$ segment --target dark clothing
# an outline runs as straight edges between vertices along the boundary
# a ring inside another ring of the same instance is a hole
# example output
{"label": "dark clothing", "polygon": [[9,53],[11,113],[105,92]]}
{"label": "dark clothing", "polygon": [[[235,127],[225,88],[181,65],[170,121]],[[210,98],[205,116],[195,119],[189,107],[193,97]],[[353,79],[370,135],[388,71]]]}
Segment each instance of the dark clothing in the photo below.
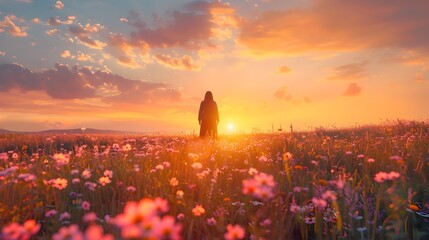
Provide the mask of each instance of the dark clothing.
{"label": "dark clothing", "polygon": [[205,100],[201,102],[199,111],[198,120],[200,123],[200,137],[203,138],[212,135],[216,137],[217,135],[217,125],[219,121],[219,116],[218,109],[217,105],[215,101]]}

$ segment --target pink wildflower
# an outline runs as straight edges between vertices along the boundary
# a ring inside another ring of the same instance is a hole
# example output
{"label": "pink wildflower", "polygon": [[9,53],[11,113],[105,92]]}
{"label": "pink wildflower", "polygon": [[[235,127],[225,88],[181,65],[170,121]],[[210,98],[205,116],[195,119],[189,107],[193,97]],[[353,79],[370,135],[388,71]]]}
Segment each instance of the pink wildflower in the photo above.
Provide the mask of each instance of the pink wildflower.
{"label": "pink wildflower", "polygon": [[87,201],[83,201],[81,204],[82,209],[86,211],[89,211],[91,204]]}
{"label": "pink wildflower", "polygon": [[228,224],[227,227],[227,231],[224,235],[224,239],[227,240],[232,240],[243,239],[245,236],[245,229],[239,225],[234,225]]}
{"label": "pink wildflower", "polygon": [[60,214],[59,219],[59,221],[62,221],[67,220],[71,218],[71,214],[67,212],[63,212],[65,213]]}
{"label": "pink wildflower", "polygon": [[86,213],[83,217],[83,221],[86,223],[95,222],[97,220],[97,216],[96,213],[92,212],[88,212],[90,213]]}
{"label": "pink wildflower", "polygon": [[253,179],[246,179],[242,181],[242,190],[243,194],[252,194],[256,191],[257,185],[256,181]]}
{"label": "pink wildflower", "polygon": [[272,221],[268,218],[264,220],[260,223],[260,226],[265,227],[267,227],[271,225]]}
{"label": "pink wildflower", "polygon": [[206,220],[208,225],[212,226],[216,225],[217,221],[216,222],[215,218],[211,217],[212,218],[209,218]]}
{"label": "pink wildflower", "polygon": [[108,234],[104,235],[103,233],[103,229],[99,226],[95,224],[91,224],[86,230],[84,235],[84,239],[87,240],[114,240],[114,238],[112,235]]}
{"label": "pink wildflower", "polygon": [[376,175],[375,174],[374,180],[379,183],[382,183],[387,180],[394,180],[400,177],[400,174],[398,172],[392,171],[389,173],[379,171]]}
{"label": "pink wildflower", "polygon": [[183,213],[180,213],[175,217],[179,220],[184,220],[185,216]]}
{"label": "pink wildflower", "polygon": [[73,224],[67,227],[61,227],[59,231],[52,236],[52,240],[63,240],[70,239],[81,240],[83,239],[83,235],[79,228],[76,224]]}
{"label": "pink wildflower", "polygon": [[314,205],[319,208],[325,208],[327,206],[327,202],[323,199],[319,199],[315,197],[314,196],[311,200]]}
{"label": "pink wildflower", "polygon": [[92,182],[87,181],[87,182],[84,183],[84,187],[85,185],[89,190],[94,191],[96,186],[97,186],[97,184]]}
{"label": "pink wildflower", "polygon": [[168,201],[159,197],[158,197],[153,200],[154,205],[154,208],[160,213],[167,213],[169,210]]}
{"label": "pink wildflower", "polygon": [[262,162],[267,162],[268,161],[267,157],[263,156],[261,156],[260,158],[259,156],[259,161]]}
{"label": "pink wildflower", "polygon": [[180,224],[176,224],[174,218],[170,216],[166,216],[161,219],[161,221],[156,224],[153,230],[154,231],[154,235],[159,239],[171,239],[175,240],[177,239],[181,239],[181,235],[180,234],[182,227]]}
{"label": "pink wildflower", "polygon": [[34,182],[36,180],[36,176],[32,174],[27,173],[25,174],[20,174],[16,177],[19,179],[23,179],[26,182]]}
{"label": "pink wildflower", "polygon": [[92,175],[90,169],[85,169],[82,173],[82,178],[87,179],[89,179]]}
{"label": "pink wildflower", "polygon": [[23,225],[21,225],[15,222],[3,227],[1,234],[2,239],[9,240],[26,240],[30,239],[31,236],[36,234],[40,229],[40,224],[37,224],[35,220],[31,219],[26,221]]}
{"label": "pink wildflower", "polygon": [[265,201],[271,199],[275,196],[271,188],[265,186],[261,186],[255,190],[254,195],[256,197],[260,199],[261,200]]}
{"label": "pink wildflower", "polygon": [[174,222],[174,218],[168,215],[161,218],[164,212],[169,210],[168,209],[167,201],[160,198],[155,200],[145,198],[137,202],[129,202],[125,205],[124,212],[115,218],[114,223],[121,228],[121,233],[122,237],[127,239],[131,238],[140,239],[180,239],[180,235],[181,225]]}
{"label": "pink wildflower", "polygon": [[130,225],[135,224],[142,221],[153,218],[155,216],[156,216],[155,206],[152,200],[150,199],[144,198],[137,203],[137,202],[129,202],[125,205],[123,214],[118,215],[115,219],[115,224],[119,226],[120,227],[122,227]]}
{"label": "pink wildflower", "polygon": [[328,190],[322,194],[322,198],[326,200],[336,201],[337,198],[335,194],[333,194],[335,193],[329,190]]}
{"label": "pink wildflower", "polygon": [[295,199],[293,199],[289,209],[292,213],[295,213],[301,211],[301,207],[298,205],[296,203]]}
{"label": "pink wildflower", "polygon": [[9,153],[4,152],[0,153],[0,159],[4,161],[5,163],[7,161],[9,157],[8,158],[8,154]]}
{"label": "pink wildflower", "polygon": [[136,190],[137,189],[133,186],[127,186],[126,189],[128,192],[135,192]]}
{"label": "pink wildflower", "polygon": [[27,220],[23,225],[25,230],[32,235],[36,234],[40,229],[41,225],[37,223],[36,222],[34,219],[29,219],[31,220]]}
{"label": "pink wildflower", "polygon": [[255,175],[254,175],[253,179],[246,179],[242,181],[242,190],[243,194],[248,194],[253,196],[262,200],[268,200],[274,197],[274,188],[276,184],[272,175],[269,175],[264,173],[260,173]]}
{"label": "pink wildflower", "polygon": [[107,170],[105,170],[103,174],[106,178],[107,177],[112,178],[113,176],[113,171]]}
{"label": "pink wildflower", "polygon": [[272,175],[268,175],[264,173],[261,173],[257,175],[256,174],[254,178],[256,182],[260,185],[264,186],[273,187],[275,186],[275,182],[273,177]]}
{"label": "pink wildflower", "polygon": [[57,211],[53,209],[54,210],[50,210],[45,213],[45,217],[49,217],[48,218],[52,217],[58,213]]}

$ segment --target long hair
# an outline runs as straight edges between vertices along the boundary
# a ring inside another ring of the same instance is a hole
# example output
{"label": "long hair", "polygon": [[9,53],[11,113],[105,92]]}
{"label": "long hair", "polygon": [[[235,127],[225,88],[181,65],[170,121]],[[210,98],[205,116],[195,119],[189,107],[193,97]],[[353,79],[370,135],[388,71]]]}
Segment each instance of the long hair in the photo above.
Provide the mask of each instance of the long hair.
{"label": "long hair", "polygon": [[205,94],[204,101],[214,101],[212,92],[211,91],[207,91]]}

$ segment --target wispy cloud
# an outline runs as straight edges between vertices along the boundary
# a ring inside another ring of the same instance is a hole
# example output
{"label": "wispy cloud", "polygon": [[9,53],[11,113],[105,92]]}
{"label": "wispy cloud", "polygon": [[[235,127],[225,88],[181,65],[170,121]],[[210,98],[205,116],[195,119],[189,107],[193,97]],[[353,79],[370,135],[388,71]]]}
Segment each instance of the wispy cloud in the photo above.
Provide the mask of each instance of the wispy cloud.
{"label": "wispy cloud", "polygon": [[46,33],[46,34],[51,36],[52,35],[58,32],[58,29],[51,29],[44,32]]}
{"label": "wispy cloud", "polygon": [[154,57],[158,63],[174,69],[185,70],[199,70],[200,66],[196,63],[194,61],[191,56],[186,55],[181,58],[176,58],[169,55],[161,54],[155,54]]}
{"label": "wispy cloud", "polygon": [[100,29],[98,26],[94,25],[88,25],[88,23],[85,27],[81,25],[74,25],[69,27],[69,32],[74,35],[79,42],[88,47],[94,49],[103,49],[107,44],[104,42],[97,40],[93,40],[91,36],[91,33],[96,32]]}
{"label": "wispy cloud", "polygon": [[239,42],[246,46],[251,50],[260,54],[297,54],[315,51],[348,51],[389,47],[393,48],[416,49],[429,49],[429,34],[420,34],[429,28],[429,16],[427,12],[429,5],[429,1],[417,1],[412,4],[399,0],[390,0],[388,5],[382,1],[365,0],[359,1],[327,0],[317,0],[306,8],[300,8],[265,12],[255,19],[246,20],[241,26],[241,32],[239,38]]}
{"label": "wispy cloud", "polygon": [[41,22],[40,18],[33,18],[31,21],[31,22],[36,24],[40,24]]}
{"label": "wispy cloud", "polygon": [[343,94],[343,96],[357,96],[361,94],[362,89],[361,85],[360,87],[357,83],[350,83],[347,88]]}
{"label": "wispy cloud", "polygon": [[274,97],[278,99],[279,100],[284,100],[288,101],[292,100],[292,96],[288,93],[288,89],[287,87],[283,87],[279,89],[274,92]]}
{"label": "wispy cloud", "polygon": [[368,74],[366,70],[366,67],[368,62],[366,61],[362,61],[364,62],[357,63],[347,64],[336,67],[330,70],[331,74],[331,75],[327,77],[327,79],[332,80],[356,80],[364,78],[368,76]]}
{"label": "wispy cloud", "polygon": [[85,61],[94,62],[94,60],[91,55],[90,55],[83,53],[79,53],[76,57],[77,60],[80,61]]}
{"label": "wispy cloud", "polygon": [[291,69],[287,66],[281,66],[277,72],[277,73],[281,74],[288,73],[292,71],[292,69]]}

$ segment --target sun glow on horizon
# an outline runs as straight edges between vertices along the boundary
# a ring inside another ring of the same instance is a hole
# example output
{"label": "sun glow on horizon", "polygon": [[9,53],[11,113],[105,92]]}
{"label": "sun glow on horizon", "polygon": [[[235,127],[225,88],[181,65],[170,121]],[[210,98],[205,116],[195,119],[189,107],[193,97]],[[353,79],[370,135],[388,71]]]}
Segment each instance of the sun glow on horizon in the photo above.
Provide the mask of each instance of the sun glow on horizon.
{"label": "sun glow on horizon", "polygon": [[234,124],[230,122],[229,124],[228,122],[227,129],[228,134],[229,133],[233,133],[235,128]]}

